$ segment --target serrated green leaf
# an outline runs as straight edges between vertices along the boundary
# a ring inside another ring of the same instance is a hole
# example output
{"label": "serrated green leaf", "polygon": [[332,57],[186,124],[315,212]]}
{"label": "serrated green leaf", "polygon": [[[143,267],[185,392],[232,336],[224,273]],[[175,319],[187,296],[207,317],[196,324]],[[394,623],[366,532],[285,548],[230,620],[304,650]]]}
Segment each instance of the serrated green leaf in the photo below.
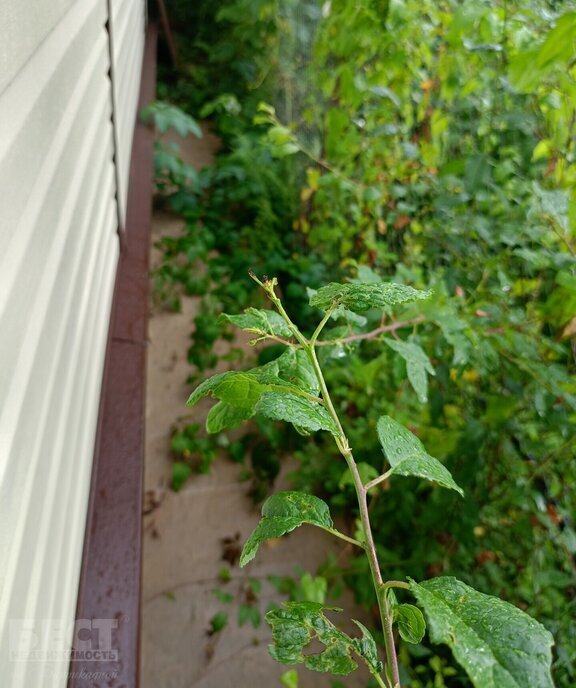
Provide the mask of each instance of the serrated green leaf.
{"label": "serrated green leaf", "polygon": [[242,329],[255,334],[265,335],[266,334],[282,337],[289,337],[293,335],[284,320],[278,312],[271,310],[248,308],[241,314],[234,315],[224,314],[220,315],[220,320],[226,321]]}
{"label": "serrated green leaf", "polygon": [[318,381],[308,355],[304,350],[289,348],[278,358],[262,366],[247,371],[256,376],[260,383],[270,385],[280,385],[287,388],[291,386],[312,395],[317,395],[319,391]]}
{"label": "serrated green leaf", "polygon": [[347,321],[350,325],[362,327],[366,325],[367,321],[366,317],[358,315],[358,314],[341,306],[332,313],[332,319],[336,320],[342,318]]}
{"label": "serrated green leaf", "polygon": [[310,601],[320,603],[324,603],[326,599],[327,589],[328,586],[326,578],[320,576],[314,577],[309,573],[305,573],[300,579],[295,596],[296,601]]}
{"label": "serrated green leaf", "polygon": [[576,12],[572,11],[565,14],[557,19],[554,28],[550,31],[543,44],[538,51],[537,64],[540,69],[550,70],[553,66],[558,65],[567,64],[574,60],[575,53],[573,40],[576,29]]}
{"label": "serrated green leaf", "polygon": [[203,397],[210,396],[225,402],[233,406],[252,410],[265,389],[254,374],[241,372],[230,371],[214,375],[201,383],[190,396],[186,404],[188,406],[193,406]]}
{"label": "serrated green leaf", "polygon": [[534,191],[534,197],[538,200],[541,211],[543,215],[548,216],[554,219],[563,232],[569,233],[569,194],[563,190],[548,191],[541,188],[538,184],[534,183],[532,187]]}
{"label": "serrated green leaf", "polygon": [[378,420],[377,431],[382,448],[391,467],[391,473],[406,476],[417,476],[437,483],[446,488],[455,490],[463,496],[463,491],[456,483],[447,469],[436,459],[428,454],[419,439],[407,429],[388,416],[383,416]]}
{"label": "serrated green leaf", "polygon": [[[215,433],[229,427],[234,427],[255,414],[257,404],[265,392],[274,396],[265,401],[262,407],[258,407],[258,411],[275,419],[291,421],[305,430],[328,429],[335,432],[334,423],[323,407],[307,398],[311,394],[316,394],[318,390],[313,373],[300,352],[288,351],[286,355],[265,365],[243,372],[230,371],[214,375],[201,383],[190,396],[186,406],[193,406],[202,398],[208,396],[218,399],[220,403],[213,407],[207,416],[206,425],[208,432]],[[291,417],[286,417],[276,410],[278,406],[283,407],[285,403],[278,405],[278,397],[289,402],[287,408],[293,417],[306,416],[309,421],[299,423]],[[294,398],[299,399],[301,403],[289,401]]]}
{"label": "serrated green leaf", "polygon": [[280,678],[281,684],[287,688],[298,688],[299,683],[297,671],[293,670],[289,670],[283,674]]}
{"label": "serrated green leaf", "polygon": [[420,643],[425,634],[426,624],[422,612],[418,608],[413,605],[407,604],[401,604],[396,608],[396,612],[399,634],[407,642],[414,644]]}
{"label": "serrated green leaf", "polygon": [[288,364],[285,358],[285,354],[289,352],[285,352],[280,357],[261,366],[251,369],[247,372],[255,377],[261,384],[270,386],[271,385],[290,386],[289,382],[281,377],[281,365],[286,373],[288,369]]}
{"label": "serrated green leaf", "polygon": [[192,467],[184,462],[174,462],[172,466],[172,471],[171,486],[174,491],[177,492],[181,489],[192,473]]}
{"label": "serrated green leaf", "polygon": [[427,402],[428,394],[428,384],[427,373],[435,376],[435,372],[428,357],[419,345],[411,342],[406,342],[401,340],[385,339],[386,344],[399,354],[406,361],[406,365],[408,378],[421,403]]}
{"label": "serrated green leaf", "polygon": [[169,128],[173,128],[183,138],[190,134],[192,134],[198,138],[203,138],[203,133],[197,121],[175,105],[161,101],[155,101],[146,106],[141,112],[141,117],[145,122],[152,121],[158,132],[165,133]]}
{"label": "serrated green leaf", "polygon": [[[335,675],[347,675],[357,668],[357,663],[347,654],[350,650],[351,646],[343,640],[335,639],[330,642],[321,654],[314,655],[308,655],[305,657],[304,664],[308,670],[329,673]],[[272,656],[277,659],[274,655],[271,650]]]}
{"label": "serrated green leaf", "polygon": [[246,372],[256,377],[259,383],[265,386],[262,391],[277,391],[291,393],[297,395],[319,395],[319,385],[310,360],[305,350],[289,348],[278,358],[264,365],[251,369]]}
{"label": "serrated green leaf", "polygon": [[210,621],[210,633],[213,634],[218,632],[222,630],[226,625],[228,620],[228,616],[226,612],[220,611],[214,615]]}
{"label": "serrated green leaf", "polygon": [[331,283],[320,289],[310,297],[310,305],[325,310],[341,306],[356,313],[365,311],[375,308],[381,309],[386,307],[428,298],[432,292],[419,290],[405,285],[393,283],[361,283],[347,284]]}
{"label": "serrated green leaf", "polygon": [[437,319],[439,326],[446,341],[454,348],[453,365],[460,365],[465,364],[469,361],[472,349],[472,343],[469,338],[465,333],[468,324],[463,320],[449,311],[444,310]]}
{"label": "serrated green leaf", "polygon": [[262,586],[262,582],[258,579],[254,578],[249,580],[248,584],[250,588],[255,595],[257,595],[261,592]]}
{"label": "serrated green leaf", "polygon": [[261,615],[259,610],[256,606],[248,604],[241,604],[238,609],[238,622],[239,626],[242,626],[249,622],[251,623],[254,628],[258,628],[261,623]]}
{"label": "serrated green leaf", "polygon": [[392,617],[394,621],[396,617],[396,612],[398,605],[397,597],[392,586],[385,591],[385,597]]}
{"label": "serrated green leaf", "polygon": [[217,599],[222,603],[229,604],[233,602],[233,595],[218,589],[215,589],[211,591]]}
{"label": "serrated green leaf", "polygon": [[335,435],[339,434],[338,430],[332,418],[323,406],[305,398],[295,396],[289,393],[279,392],[264,392],[256,406],[256,411],[273,420],[281,420],[292,423],[299,428],[311,431],[325,430]]}
{"label": "serrated green leaf", "polygon": [[553,638],[547,629],[519,609],[504,601],[477,591],[453,577],[440,577],[419,584],[411,580],[411,590],[426,613],[432,642],[449,644],[456,659],[465,669],[476,688],[553,688],[550,666],[552,658],[551,649]]}
{"label": "serrated green leaf", "polygon": [[206,431],[213,434],[221,432],[222,430],[235,427],[244,421],[250,418],[253,414],[252,409],[234,406],[225,402],[219,401],[216,405],[211,408],[206,419]]}
{"label": "serrated green leaf", "polygon": [[320,390],[318,380],[308,354],[302,349],[297,349],[289,348],[277,359],[280,378],[313,395],[318,395]]}
{"label": "serrated green leaf", "polygon": [[373,673],[380,673],[382,670],[382,665],[378,657],[377,647],[373,637],[366,627],[360,622],[354,619],[352,621],[358,626],[362,633],[362,638],[353,638],[352,643],[356,651],[365,661]]}
{"label": "serrated green leaf", "polygon": [[382,283],[382,277],[374,270],[368,266],[364,265],[357,265],[357,283]]}
{"label": "serrated green leaf", "polygon": [[317,497],[300,492],[289,491],[275,494],[269,497],[262,506],[262,519],[244,545],[240,559],[240,567],[244,566],[253,559],[261,543],[269,539],[280,537],[305,523],[325,528],[332,528],[333,524],[327,504]]}
{"label": "serrated green leaf", "polygon": [[[272,610],[266,614],[266,619],[272,628],[274,644],[269,646],[270,653],[274,659],[285,664],[302,664],[311,670],[331,673],[335,675],[348,675],[357,668],[357,664],[352,654],[364,660],[372,673],[381,673],[383,664],[378,660],[375,642],[365,627],[360,622],[355,622],[362,631],[362,638],[352,638],[338,629],[325,615],[323,611],[342,611],[339,609],[312,602],[287,602],[282,609]],[[304,650],[314,638],[326,647],[322,652],[314,654],[304,654]]]}

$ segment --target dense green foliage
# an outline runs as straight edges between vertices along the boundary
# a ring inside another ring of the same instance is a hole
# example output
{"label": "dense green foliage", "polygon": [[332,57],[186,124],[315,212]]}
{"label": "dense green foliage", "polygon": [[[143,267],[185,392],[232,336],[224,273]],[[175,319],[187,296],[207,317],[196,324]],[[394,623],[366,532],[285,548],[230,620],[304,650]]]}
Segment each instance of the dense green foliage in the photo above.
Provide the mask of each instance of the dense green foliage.
{"label": "dense green foliage", "polygon": [[[412,326],[390,330],[395,322],[374,309],[329,325],[324,336],[339,345],[320,349],[327,379],[354,449],[369,480],[381,472],[382,456],[375,428],[378,417],[388,415],[407,425],[451,472],[468,497],[464,505],[456,492],[434,490],[408,479],[374,496],[370,506],[380,558],[390,578],[409,566],[413,576],[456,575],[484,592],[496,593],[538,617],[556,636],[554,679],[560,688],[576,683],[576,533],[573,520],[576,509],[574,338],[576,331],[576,274],[574,260],[576,169],[574,158],[576,13],[570,3],[417,2],[410,0],[317,3],[273,0],[230,0],[219,9],[214,3],[173,1],[179,23],[197,27],[197,34],[183,36],[183,56],[194,66],[165,84],[163,95],[197,117],[211,117],[224,144],[215,166],[179,183],[172,177],[162,188],[171,206],[187,218],[187,234],[162,242],[166,260],[156,275],[159,296],[174,306],[179,290],[204,295],[189,354],[194,376],[217,363],[212,344],[221,336],[232,337],[219,313],[263,304],[245,276],[248,270],[277,275],[288,288],[283,296],[305,325],[312,314],[305,289],[347,276],[378,284],[383,277],[433,291],[432,299],[405,313]],[[355,502],[328,435],[300,436],[269,423],[267,444],[296,451],[301,466],[294,476],[295,488],[321,495],[335,512],[349,513]],[[403,649],[400,656],[413,686],[465,686],[467,681],[444,664],[444,657]],[[344,577],[362,603],[374,603],[363,559],[352,560]],[[355,337],[365,327],[382,330],[386,343]],[[276,358],[280,352],[273,346],[258,350],[261,364]],[[160,158],[160,179],[165,179],[169,160]],[[255,330],[267,331],[259,315],[254,314]],[[279,417],[269,396],[270,417]]]}
{"label": "dense green foliage", "polygon": [[[297,491],[279,492],[268,498],[262,508],[262,518],[245,543],[240,558],[241,568],[251,561],[264,541],[280,537],[306,524],[318,527],[362,550],[370,569],[364,584],[372,585],[381,618],[386,656],[385,672],[372,634],[357,620],[363,638],[352,638],[337,628],[324,614],[324,610],[341,611],[314,601],[291,601],[265,615],[272,628],[271,657],[284,664],[302,664],[310,670],[346,676],[358,667],[355,655],[363,659],[380,688],[400,688],[402,681],[395,647],[394,624],[405,643],[421,644],[427,624],[418,606],[398,603],[393,588],[410,590],[424,609],[430,624],[432,642],[448,644],[476,688],[520,688],[529,682],[532,688],[553,688],[551,671],[553,637],[547,629],[519,609],[498,598],[477,591],[453,577],[438,577],[421,583],[385,579],[381,571],[368,508],[368,494],[395,475],[424,478],[433,485],[463,493],[443,464],[428,454],[420,441],[411,432],[386,415],[377,420],[378,436],[390,468],[372,480],[362,477],[328,389],[317,354],[320,334],[330,319],[350,318],[350,314],[389,307],[429,298],[431,293],[395,283],[331,283],[311,295],[309,304],[326,311],[310,338],[305,337],[287,313],[276,293],[277,278],[261,280],[252,275],[273,303],[287,328],[286,352],[277,359],[246,372],[231,371],[214,375],[203,382],[191,393],[187,404],[192,407],[208,394],[218,400],[216,407],[229,409],[222,416],[221,428],[235,427],[239,420],[236,410],[242,410],[241,421],[258,414],[290,423],[300,432],[324,430],[331,434],[355,491],[359,516],[356,539],[336,530],[327,504],[316,496]],[[244,330],[254,332],[253,309],[248,309],[249,318],[233,317]],[[272,328],[267,326],[262,339],[278,340]],[[325,646],[320,652],[313,652],[312,640]],[[274,396],[274,413],[270,414],[270,397]]]}

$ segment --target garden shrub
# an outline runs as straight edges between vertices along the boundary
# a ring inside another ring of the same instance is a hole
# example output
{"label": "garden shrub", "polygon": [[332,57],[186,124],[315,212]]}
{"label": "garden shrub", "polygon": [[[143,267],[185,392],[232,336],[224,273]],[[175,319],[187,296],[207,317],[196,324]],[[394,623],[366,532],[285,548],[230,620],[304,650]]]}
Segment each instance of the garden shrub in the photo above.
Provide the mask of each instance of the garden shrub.
{"label": "garden shrub", "polygon": [[[166,259],[155,276],[160,294],[174,306],[180,291],[203,295],[189,354],[194,379],[217,363],[213,341],[232,332],[217,315],[264,303],[245,278],[248,270],[279,277],[288,311],[298,313],[304,329],[314,322],[306,288],[348,278],[375,283],[388,280],[433,290],[409,329],[383,331],[380,339],[356,339],[318,351],[335,407],[345,420],[350,441],[368,476],[381,471],[381,452],[373,430],[379,417],[389,414],[416,433],[433,456],[439,457],[468,495],[463,507],[456,495],[405,480],[369,504],[377,551],[388,578],[400,577],[408,564],[413,577],[456,576],[483,592],[495,594],[531,613],[553,632],[556,642],[553,672],[557,686],[568,688],[576,681],[576,536],[574,516],[576,390],[574,355],[576,322],[574,122],[576,118],[575,47],[576,14],[571,3],[525,3],[378,1],[333,0],[329,3],[231,0],[219,9],[209,2],[195,3],[198,33],[180,36],[191,66],[165,86],[163,94],[195,117],[208,116],[225,143],[213,167],[200,172],[195,183],[168,195],[167,202],[187,219],[185,235],[162,241]],[[274,426],[274,448],[288,447],[299,459],[293,488],[323,497],[333,512],[355,517],[355,496],[331,445],[324,436],[297,437]],[[400,647],[400,658],[413,686],[468,685],[439,649],[417,651]],[[375,603],[364,558],[356,559],[340,572],[363,604]],[[341,339],[391,324],[378,311],[333,326],[331,337]],[[280,354],[276,347],[258,347],[260,364]],[[192,8],[179,0],[182,16]],[[198,261],[209,268],[198,277]]]}

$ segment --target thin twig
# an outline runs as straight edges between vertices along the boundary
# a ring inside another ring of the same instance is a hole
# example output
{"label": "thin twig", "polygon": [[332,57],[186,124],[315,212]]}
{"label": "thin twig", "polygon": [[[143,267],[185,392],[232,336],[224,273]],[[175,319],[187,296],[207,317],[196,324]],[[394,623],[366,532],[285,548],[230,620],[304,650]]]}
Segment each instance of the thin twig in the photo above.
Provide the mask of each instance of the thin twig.
{"label": "thin twig", "polygon": [[369,482],[365,485],[365,489],[367,492],[374,487],[388,479],[393,472],[392,468],[386,472],[378,477]]}
{"label": "thin twig", "polygon": [[320,528],[333,535],[350,544],[352,544],[365,550],[365,546],[359,541],[354,538],[352,538],[337,530],[333,528],[329,528],[324,526],[320,526]]}
{"label": "thin twig", "polygon": [[397,587],[395,588],[410,589],[410,584],[403,581],[391,580],[384,583],[382,587],[385,589],[392,588]]}
{"label": "thin twig", "polygon": [[565,245],[570,253],[574,256],[576,256],[576,251],[570,242],[568,238],[563,232],[558,229],[557,222],[552,216],[548,215],[544,215],[545,219],[547,220],[550,227],[554,233]]}
{"label": "thin twig", "polygon": [[360,340],[371,339],[385,332],[394,332],[399,329],[406,327],[410,327],[425,321],[424,316],[419,316],[411,320],[397,322],[381,326],[369,332],[352,335],[344,338],[334,340],[320,341],[315,342],[315,346],[324,346],[342,344]]}
{"label": "thin twig", "polygon": [[263,336],[254,341],[254,345],[264,341],[272,340],[292,348],[302,348],[299,344],[290,341],[275,335],[266,334],[268,335]]}

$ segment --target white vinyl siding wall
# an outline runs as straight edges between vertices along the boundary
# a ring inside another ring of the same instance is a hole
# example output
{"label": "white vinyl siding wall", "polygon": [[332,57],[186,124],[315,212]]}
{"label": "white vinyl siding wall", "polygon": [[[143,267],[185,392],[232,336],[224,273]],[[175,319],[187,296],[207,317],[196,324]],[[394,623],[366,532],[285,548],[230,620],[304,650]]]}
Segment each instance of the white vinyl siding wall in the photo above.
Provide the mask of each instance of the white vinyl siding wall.
{"label": "white vinyl siding wall", "polygon": [[69,664],[10,661],[10,620],[28,619],[38,623],[49,619],[67,623],[69,634],[75,613],[101,386],[114,283],[119,253],[118,199],[125,214],[131,144],[139,87],[144,37],[144,0],[116,0],[114,4],[130,50],[120,54],[114,69],[127,88],[114,98],[111,80],[107,0],[1,0],[0,11],[0,684],[9,688],[65,688]]}
{"label": "white vinyl siding wall", "polygon": [[118,180],[118,191],[121,220],[124,224],[126,217],[126,205],[132,140],[136,116],[144,42],[145,20],[145,4],[140,0],[109,0],[110,8],[110,31],[112,51],[112,65],[113,95],[115,115],[116,145],[116,156]]}

